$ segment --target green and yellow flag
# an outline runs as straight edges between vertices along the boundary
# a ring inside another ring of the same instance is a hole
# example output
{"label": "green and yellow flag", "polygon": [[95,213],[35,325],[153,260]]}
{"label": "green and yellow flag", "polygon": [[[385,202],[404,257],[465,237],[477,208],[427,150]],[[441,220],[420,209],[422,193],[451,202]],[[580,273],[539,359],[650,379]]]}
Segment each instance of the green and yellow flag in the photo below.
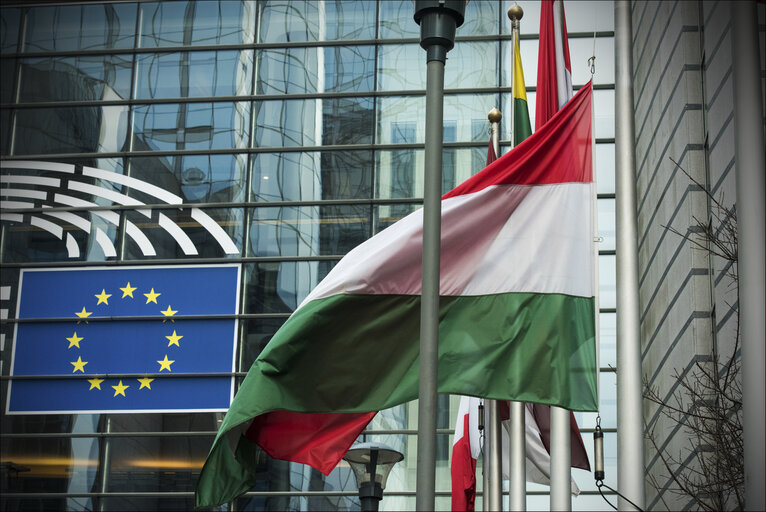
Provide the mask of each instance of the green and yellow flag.
{"label": "green and yellow flag", "polygon": [[518,38],[514,38],[513,75],[513,84],[512,88],[514,107],[513,132],[514,146],[516,146],[532,134],[532,132],[527,101],[525,85],[520,53]]}

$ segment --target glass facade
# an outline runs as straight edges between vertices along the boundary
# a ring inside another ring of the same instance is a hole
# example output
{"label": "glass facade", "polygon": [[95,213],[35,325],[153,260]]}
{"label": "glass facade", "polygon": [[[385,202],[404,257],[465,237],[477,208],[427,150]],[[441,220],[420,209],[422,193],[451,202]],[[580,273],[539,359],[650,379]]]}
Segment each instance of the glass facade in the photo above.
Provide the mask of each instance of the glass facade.
{"label": "glass facade", "polygon": [[[98,265],[237,263],[242,264],[235,376],[239,380],[284,320],[347,251],[422,205],[425,120],[425,60],[410,0],[355,1],[351,0],[220,1],[5,3],[0,10],[0,134],[2,225],[0,234],[2,406],[5,412],[21,270],[40,267],[75,268]],[[194,487],[223,413],[1,415],[2,510],[192,510]],[[601,425],[605,427],[606,483],[616,487],[614,133],[614,79],[612,3],[596,1],[567,4],[567,21],[575,89],[592,78],[588,59],[595,50],[594,98],[600,251]],[[445,69],[443,192],[482,169],[489,136],[487,113],[494,107],[510,112],[510,0],[472,0]],[[359,510],[352,471],[343,462],[328,477],[307,466],[272,459],[261,453],[256,487],[232,504],[232,510]],[[362,436],[386,443],[406,454],[389,479],[382,510],[415,509],[417,405],[410,402],[379,414]],[[450,454],[458,397],[443,396],[438,416],[437,509],[450,508]],[[525,13],[521,26],[521,44],[530,114],[534,116],[539,4],[520,1]],[[574,469],[573,476],[584,493],[572,500],[574,510],[606,509],[590,473]],[[529,484],[529,510],[548,510],[547,487]],[[590,453],[596,414],[576,414]],[[510,147],[510,124],[502,122],[501,153]]]}

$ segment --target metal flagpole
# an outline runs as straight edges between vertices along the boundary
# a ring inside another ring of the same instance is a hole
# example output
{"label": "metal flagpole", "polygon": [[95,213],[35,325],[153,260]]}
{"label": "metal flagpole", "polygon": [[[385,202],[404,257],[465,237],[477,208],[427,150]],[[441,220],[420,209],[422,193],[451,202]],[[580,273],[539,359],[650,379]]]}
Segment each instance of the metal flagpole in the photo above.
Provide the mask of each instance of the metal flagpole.
{"label": "metal flagpole", "polygon": [[764,235],[764,219],[766,215],[764,207],[764,170],[766,163],[764,144],[763,106],[760,70],[764,57],[759,51],[756,7],[754,2],[733,2],[731,7],[732,73],[733,81],[736,178],[736,193],[740,322],[742,342],[741,346],[745,491],[745,510],[766,510],[766,495],[764,463],[766,456],[764,433],[766,426],[766,406],[764,401],[766,352],[764,348],[766,329],[763,312],[766,308],[764,262],[766,241]]}
{"label": "metal flagpole", "polygon": [[[509,459],[509,510],[522,512],[526,510],[526,449],[525,406],[524,402],[510,401]],[[507,11],[507,15],[512,23],[511,80],[512,89],[510,122],[511,130],[511,147],[515,146],[515,95],[516,91],[515,82],[515,47],[519,39],[519,22],[523,15],[523,9],[515,2]]]}
{"label": "metal flagpole", "polygon": [[[497,400],[485,400],[485,424],[486,428],[484,445],[484,468],[483,511],[495,511],[502,510],[502,455],[501,422]],[[497,109],[492,109],[488,115],[488,119],[490,123],[492,147],[496,158],[500,157],[499,138],[499,124],[502,118],[501,112]]]}
{"label": "metal flagpole", "polygon": [[436,422],[437,404],[438,336],[439,290],[440,278],[441,178],[443,131],[443,105],[444,71],[447,52],[454,47],[456,28],[464,22],[465,0],[415,0],[414,20],[420,25],[421,45],[427,52],[426,114],[425,139],[425,164],[423,222],[422,290],[421,294],[418,429],[416,508],[422,511],[435,509]]}
{"label": "metal flagpole", "polygon": [[[619,466],[618,485],[619,491],[643,510],[645,506],[643,431],[640,341],[636,185],[635,177],[634,116],[634,101],[632,75],[632,40],[631,7],[628,1],[618,0],[614,4],[615,34],[615,118],[616,194],[617,362],[617,453]],[[633,510],[632,506],[623,498],[618,499],[619,510]]]}

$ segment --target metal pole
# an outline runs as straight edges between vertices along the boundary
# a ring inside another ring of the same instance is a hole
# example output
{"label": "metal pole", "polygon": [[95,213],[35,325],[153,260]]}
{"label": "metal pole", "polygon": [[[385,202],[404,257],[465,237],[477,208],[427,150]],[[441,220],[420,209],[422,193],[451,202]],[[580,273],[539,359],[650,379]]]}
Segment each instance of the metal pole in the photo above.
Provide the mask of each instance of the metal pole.
{"label": "metal pole", "polygon": [[[526,412],[524,403],[512,401],[510,405],[509,457],[509,510],[522,512],[526,510],[526,435],[525,420]],[[515,146],[516,135],[515,130],[515,95],[516,91],[515,60],[515,47],[519,40],[519,22],[523,15],[523,9],[516,3],[508,9],[507,14],[512,23],[511,80],[512,90],[510,124],[511,128],[511,147]]]}
{"label": "metal pole", "polygon": [[526,436],[525,423],[526,407],[523,402],[510,401],[509,463],[509,483],[510,499],[509,510],[523,512],[526,510]]}
{"label": "metal pole", "polygon": [[553,406],[550,409],[550,429],[551,435],[550,446],[551,450],[550,509],[554,511],[571,511],[571,458],[570,415],[569,410]]}
{"label": "metal pole", "polygon": [[765,159],[762,91],[760,72],[763,55],[759,55],[759,40],[757,28],[757,14],[754,2],[731,2],[732,70],[733,74],[737,229],[741,345],[745,490],[745,510],[766,510],[766,493],[764,463],[766,456],[764,433],[766,426],[766,404],[764,394],[766,383],[764,376],[766,327],[763,314],[766,309],[764,262],[766,240],[764,235],[765,201]]}
{"label": "metal pole", "polygon": [[[483,466],[484,477],[483,500],[483,511],[489,511],[502,510],[502,453],[501,422],[497,400],[485,400],[485,423],[486,427]],[[502,118],[501,112],[496,108],[489,111],[488,118],[490,124],[491,142],[495,156],[499,158],[499,124]]]}
{"label": "metal pole", "polygon": [[416,500],[417,511],[435,510],[436,438],[440,272],[441,182],[442,166],[444,69],[447,52],[453,48],[456,28],[464,21],[465,3],[459,0],[416,0],[414,19],[420,25],[421,45],[427,52],[426,112],[425,135],[422,278],[420,328],[418,431]]}
{"label": "metal pole", "polygon": [[[616,211],[617,343],[617,424],[618,488],[621,493],[641,508],[645,506],[642,396],[640,341],[636,186],[635,173],[634,122],[632,68],[632,40],[631,7],[628,1],[618,0],[614,2],[615,30],[615,136],[616,174]],[[619,510],[633,510],[632,506],[622,498],[618,499]]]}
{"label": "metal pole", "polygon": [[425,144],[425,174],[422,276],[422,290],[420,338],[418,427],[417,490],[416,504],[417,510],[434,510],[435,500],[435,471],[437,392],[439,281],[441,209],[440,192],[441,188],[444,62],[432,60],[427,63],[426,127]]}

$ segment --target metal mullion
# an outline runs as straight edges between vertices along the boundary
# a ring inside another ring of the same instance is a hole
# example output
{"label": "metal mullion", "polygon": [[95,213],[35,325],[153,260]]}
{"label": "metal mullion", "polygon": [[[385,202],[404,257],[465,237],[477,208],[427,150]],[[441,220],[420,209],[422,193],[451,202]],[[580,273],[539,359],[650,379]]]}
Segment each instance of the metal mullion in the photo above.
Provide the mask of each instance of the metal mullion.
{"label": "metal mullion", "polygon": [[[231,258],[227,257],[207,258],[169,259],[145,260],[132,260],[121,262],[113,261],[67,261],[27,262],[22,263],[16,262],[3,262],[3,268],[27,268],[31,269],[38,268],[48,268],[52,266],[63,269],[98,266],[103,267],[138,266],[151,266],[209,264],[256,263],[267,263],[332,261],[339,261],[344,255],[334,255],[324,256],[319,255],[315,256],[253,257]],[[11,319],[1,319],[0,323],[11,322]],[[244,319],[248,315],[242,315]]]}
{"label": "metal mullion", "polygon": [[51,433],[47,432],[43,433],[6,433],[0,434],[0,438],[17,439],[27,439],[90,438],[104,438],[108,437],[112,438],[155,437],[205,437],[217,435],[217,431],[186,431],[168,432],[146,431],[125,431],[115,432],[74,433]]}

